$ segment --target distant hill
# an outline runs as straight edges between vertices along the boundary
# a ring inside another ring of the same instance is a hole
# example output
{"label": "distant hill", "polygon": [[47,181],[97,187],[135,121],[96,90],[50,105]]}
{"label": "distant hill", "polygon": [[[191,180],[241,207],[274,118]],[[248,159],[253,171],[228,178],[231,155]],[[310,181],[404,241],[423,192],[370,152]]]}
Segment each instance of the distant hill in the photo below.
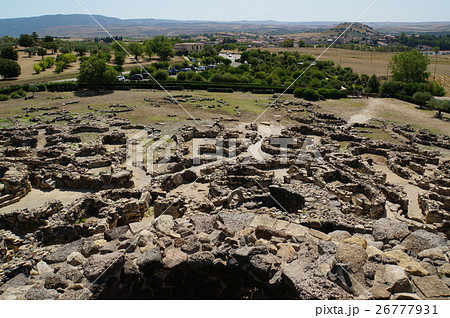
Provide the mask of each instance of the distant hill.
{"label": "distant hill", "polygon": [[[121,35],[125,37],[146,37],[158,35],[167,35],[196,34],[220,32],[238,32],[261,33],[276,35],[290,34],[306,32],[319,32],[325,30],[330,35],[341,33],[350,23],[342,23],[336,26],[340,22],[290,22],[268,21],[247,21],[221,22],[213,21],[153,19],[122,19],[96,15],[94,16],[112,35]],[[76,14],[69,15],[49,15],[36,17],[22,18],[0,19],[0,36],[7,35],[17,37],[21,34],[36,32],[42,36],[46,35],[77,38],[105,37],[105,33],[88,15]],[[399,33],[403,31],[418,33],[425,33],[450,32],[450,22],[428,23],[389,23],[367,23],[368,25],[357,23],[352,26],[349,34],[356,36],[366,36],[376,34],[380,31],[392,33]]]}
{"label": "distant hill", "polygon": [[380,35],[380,32],[379,32],[375,30],[371,27],[370,26],[359,23],[355,23],[352,25],[351,23],[345,22],[347,23],[342,23],[332,28],[325,32],[323,32],[329,36],[333,35],[337,36],[341,34],[346,30],[347,30],[346,34],[344,35],[348,36],[361,37],[375,36]]}
{"label": "distant hill", "polygon": [[[144,36],[165,35],[195,34],[227,31],[234,32],[252,31],[257,32],[262,31],[273,34],[279,34],[288,33],[294,31],[304,32],[310,29],[321,29],[330,27],[333,24],[329,22],[297,22],[259,21],[218,22],[212,21],[152,19],[121,19],[95,15],[94,17],[109,31],[115,35],[140,37]],[[24,18],[0,19],[0,36],[7,35],[17,37],[25,33],[30,34],[35,31],[42,36],[47,35],[76,38],[80,37],[84,38],[91,37],[105,36],[105,32],[101,29],[91,17],[87,15],[74,14],[70,15],[49,15],[36,17]]]}

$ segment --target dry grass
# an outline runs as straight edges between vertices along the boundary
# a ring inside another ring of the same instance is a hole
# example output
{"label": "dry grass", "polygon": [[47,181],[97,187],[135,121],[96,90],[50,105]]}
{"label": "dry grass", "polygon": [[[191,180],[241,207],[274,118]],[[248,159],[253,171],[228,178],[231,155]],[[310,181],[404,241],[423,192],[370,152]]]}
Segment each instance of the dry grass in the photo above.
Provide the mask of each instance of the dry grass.
{"label": "dry grass", "polygon": [[[265,107],[272,102],[271,95],[244,93],[239,92],[231,93],[210,93],[203,91],[192,91],[172,92],[173,95],[186,94],[196,97],[212,97],[216,101],[189,102],[183,102],[179,105],[166,102],[163,98],[168,96],[163,92],[155,90],[132,90],[130,91],[109,91],[95,94],[84,92],[66,92],[58,93],[42,92],[36,93],[36,98],[28,100],[10,100],[0,103],[0,126],[4,127],[12,124],[8,118],[16,116],[22,116],[19,121],[30,124],[30,117],[25,118],[24,107],[58,106],[74,114],[93,113],[97,116],[107,116],[104,112],[95,111],[98,109],[104,110],[115,104],[124,104],[134,108],[133,112],[117,113],[118,117],[130,119],[132,123],[146,124],[165,123],[170,123],[173,128],[186,123],[195,123],[191,120],[187,121],[191,116],[203,122],[210,123],[214,120],[220,118],[237,119],[241,122],[247,123],[253,122],[260,114],[264,113],[258,121],[274,122],[279,121],[284,125],[294,123],[289,119],[290,115],[302,116],[308,113],[289,113],[283,108],[279,110]],[[446,117],[442,120],[434,118],[435,112],[420,109],[415,105],[394,99],[344,99],[318,102],[319,107],[318,111],[332,113],[349,120],[352,116],[363,114],[371,118],[397,123],[410,123],[414,128],[427,129],[439,134],[450,135],[450,118]],[[235,106],[239,106],[241,117],[235,117]],[[66,101],[80,101],[76,104],[61,106]],[[293,95],[285,95],[284,99],[294,99]],[[224,100],[228,105],[219,104],[218,100]],[[65,99],[52,100],[57,96],[63,97]],[[203,104],[202,108],[195,107],[195,104]],[[216,105],[213,109],[206,107],[209,105]],[[152,102],[145,101],[144,98],[150,98]],[[43,112],[31,114],[31,116],[36,116]],[[297,105],[292,108],[302,108]],[[162,107],[155,107],[158,103]]]}

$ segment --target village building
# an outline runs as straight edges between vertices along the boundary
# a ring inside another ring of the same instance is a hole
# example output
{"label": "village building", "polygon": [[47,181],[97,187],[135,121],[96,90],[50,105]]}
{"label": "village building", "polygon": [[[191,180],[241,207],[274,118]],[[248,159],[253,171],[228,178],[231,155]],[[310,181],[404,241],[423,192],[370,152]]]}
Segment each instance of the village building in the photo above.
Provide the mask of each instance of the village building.
{"label": "village building", "polygon": [[174,51],[179,54],[183,54],[187,55],[191,53],[198,52],[202,51],[204,48],[204,44],[202,43],[179,43],[174,45]]}

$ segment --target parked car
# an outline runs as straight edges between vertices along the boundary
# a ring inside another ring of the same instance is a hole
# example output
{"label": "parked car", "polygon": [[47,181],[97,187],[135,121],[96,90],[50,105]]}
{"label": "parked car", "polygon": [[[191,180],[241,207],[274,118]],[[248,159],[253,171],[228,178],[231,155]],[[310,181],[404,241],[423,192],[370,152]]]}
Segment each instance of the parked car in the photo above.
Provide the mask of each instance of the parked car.
{"label": "parked car", "polygon": [[141,74],[145,80],[146,79],[149,78],[151,76],[150,73],[146,72],[145,73],[141,73]]}
{"label": "parked car", "polygon": [[134,80],[139,81],[144,79],[143,75],[139,74],[133,74],[135,75],[131,75],[129,78],[129,80]]}
{"label": "parked car", "polygon": [[174,69],[169,69],[169,75],[176,75],[179,71],[177,69],[173,68]]}
{"label": "parked car", "polygon": [[205,71],[206,69],[206,67],[204,66],[198,66],[200,67],[196,67],[195,70],[198,71]]}
{"label": "parked car", "polygon": [[125,81],[125,77],[121,75],[122,76],[118,76],[117,80],[120,82],[124,82]]}
{"label": "parked car", "polygon": [[192,71],[192,69],[190,68],[183,68],[179,70],[181,71],[179,72],[185,72]]}

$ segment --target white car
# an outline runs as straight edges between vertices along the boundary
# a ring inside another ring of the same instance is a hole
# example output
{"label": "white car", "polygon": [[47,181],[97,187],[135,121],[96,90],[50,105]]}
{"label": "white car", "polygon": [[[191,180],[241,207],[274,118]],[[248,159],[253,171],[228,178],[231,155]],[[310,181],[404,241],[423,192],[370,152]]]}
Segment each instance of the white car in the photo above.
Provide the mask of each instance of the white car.
{"label": "white car", "polygon": [[125,81],[125,77],[123,76],[118,76],[117,80],[121,82],[124,82]]}

